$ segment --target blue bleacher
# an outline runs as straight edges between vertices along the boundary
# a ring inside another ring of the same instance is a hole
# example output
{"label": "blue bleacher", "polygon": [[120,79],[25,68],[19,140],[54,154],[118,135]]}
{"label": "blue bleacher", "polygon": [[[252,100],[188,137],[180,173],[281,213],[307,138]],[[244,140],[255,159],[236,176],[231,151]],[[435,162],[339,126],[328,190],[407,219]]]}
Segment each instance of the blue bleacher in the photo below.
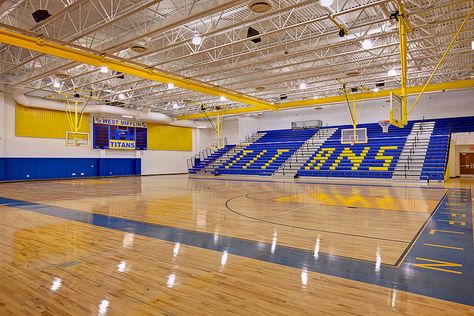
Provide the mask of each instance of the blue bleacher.
{"label": "blue bleacher", "polygon": [[188,170],[190,174],[195,174],[223,155],[231,149],[235,147],[235,145],[227,145],[217,150],[203,160],[201,160],[195,163],[193,167]]}
{"label": "blue bleacher", "polygon": [[263,135],[258,140],[246,147],[235,155],[225,163],[217,168],[217,173],[222,174],[234,174],[270,176],[308,139],[314,135],[317,130],[313,129],[301,130],[296,130],[286,129],[282,130],[260,131],[259,134]]}
{"label": "blue bleacher", "polygon": [[[402,129],[393,126],[389,126],[389,133],[383,133],[378,123],[364,124],[359,124],[357,128],[367,128],[368,138],[368,144],[341,144],[341,129],[353,128],[351,125],[326,127],[330,128],[337,128],[336,132],[309,158],[297,173],[299,176],[306,177],[380,178],[385,179],[391,178],[396,165],[414,123],[420,121],[410,121],[406,127]],[[276,130],[260,131],[261,137],[246,147],[216,169],[216,173],[225,174],[272,175],[303,143],[315,134],[318,130],[297,130],[286,129]],[[474,132],[474,117],[459,117],[455,118],[432,119],[435,123],[429,142],[420,179],[443,180],[445,175],[451,133],[468,132]],[[230,145],[225,149],[218,151],[191,169],[189,173],[195,173],[219,157],[230,149]],[[317,160],[320,155],[328,155],[327,160],[323,161]],[[379,150],[389,147],[383,153]],[[330,155],[326,150],[331,149]]]}
{"label": "blue bleacher", "polygon": [[[398,159],[402,151],[408,135],[413,125],[412,121],[403,129],[399,129],[390,125],[388,134],[384,134],[378,123],[368,124],[360,124],[357,128],[367,128],[368,139],[368,143],[351,145],[349,144],[341,144],[341,130],[352,128],[350,125],[344,126],[339,126],[338,130],[315,152],[301,168],[298,172],[298,176],[334,177],[357,178],[391,178]],[[311,161],[320,153],[326,156],[328,147],[333,150],[327,160],[320,166],[317,165]],[[365,156],[361,162],[353,162],[347,157],[339,158],[343,151],[352,153],[356,156]],[[383,156],[388,156],[392,157],[389,164],[383,159],[376,159],[378,152],[385,147],[390,148],[385,150]]]}
{"label": "blue bleacher", "polygon": [[430,140],[421,176],[420,179],[435,180],[444,180],[445,176],[449,147],[451,133],[474,132],[474,117],[457,117],[455,118],[446,118],[433,120],[435,121],[435,126]]}

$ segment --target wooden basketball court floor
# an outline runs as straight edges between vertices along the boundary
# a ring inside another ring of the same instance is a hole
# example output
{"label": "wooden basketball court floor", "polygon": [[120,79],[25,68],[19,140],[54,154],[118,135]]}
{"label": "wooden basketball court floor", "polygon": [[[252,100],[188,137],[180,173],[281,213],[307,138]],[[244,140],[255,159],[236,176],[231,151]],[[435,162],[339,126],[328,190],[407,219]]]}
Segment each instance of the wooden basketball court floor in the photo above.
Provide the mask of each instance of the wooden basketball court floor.
{"label": "wooden basketball court floor", "polygon": [[392,314],[415,315],[474,315],[474,264],[472,224],[472,180],[454,180],[442,186],[366,184],[289,182],[285,183],[254,179],[190,178],[186,175],[8,183],[0,184],[0,315],[346,315],[375,315]]}

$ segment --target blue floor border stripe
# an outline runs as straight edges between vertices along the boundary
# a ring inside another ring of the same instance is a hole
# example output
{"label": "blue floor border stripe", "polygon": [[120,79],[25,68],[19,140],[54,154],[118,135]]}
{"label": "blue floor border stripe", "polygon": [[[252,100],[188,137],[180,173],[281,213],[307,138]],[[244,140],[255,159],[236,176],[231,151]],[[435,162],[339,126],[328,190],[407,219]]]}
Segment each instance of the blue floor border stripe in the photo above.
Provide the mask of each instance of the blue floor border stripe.
{"label": "blue floor border stripe", "polygon": [[[180,243],[186,245],[235,255],[267,262],[343,278],[447,300],[472,306],[474,302],[474,255],[472,251],[472,232],[471,195],[469,190],[456,190],[450,189],[437,208],[428,223],[399,267],[366,261],[320,253],[316,254],[307,250],[277,245],[273,250],[271,244],[227,236],[217,236],[213,234],[143,222],[36,203],[0,197],[0,205],[12,207],[23,210],[125,232],[132,232],[139,235],[161,240]],[[466,251],[458,253],[456,258],[452,259],[452,250],[425,246],[426,242],[431,242],[433,229],[441,231],[456,230],[465,234],[456,236],[444,236],[445,239],[436,242],[449,242],[453,245],[462,245]],[[420,258],[448,262],[462,263],[462,268],[446,266],[446,270],[461,272],[462,274],[449,273],[415,265],[427,262],[418,260]],[[465,226],[454,227],[448,222],[444,222],[446,217],[444,213],[459,209],[469,210],[465,220]],[[454,209],[449,203],[462,203]]]}
{"label": "blue floor border stripe", "polygon": [[[367,183],[360,183],[356,182],[352,179],[347,179],[355,182],[351,183],[323,182],[322,183],[322,178],[320,182],[316,181],[313,182],[309,181],[282,181],[280,178],[278,181],[257,179],[254,178],[244,179],[220,178],[216,176],[217,177],[202,177],[192,176],[188,178],[191,180],[200,180],[223,181],[251,182],[276,183],[302,184],[317,184],[324,185],[347,186],[353,186],[374,187],[397,188],[415,188],[419,189],[420,186],[416,186],[398,185],[399,186],[379,184],[375,182],[366,184]],[[446,190],[444,186],[425,186],[427,187],[421,187],[423,189]]]}

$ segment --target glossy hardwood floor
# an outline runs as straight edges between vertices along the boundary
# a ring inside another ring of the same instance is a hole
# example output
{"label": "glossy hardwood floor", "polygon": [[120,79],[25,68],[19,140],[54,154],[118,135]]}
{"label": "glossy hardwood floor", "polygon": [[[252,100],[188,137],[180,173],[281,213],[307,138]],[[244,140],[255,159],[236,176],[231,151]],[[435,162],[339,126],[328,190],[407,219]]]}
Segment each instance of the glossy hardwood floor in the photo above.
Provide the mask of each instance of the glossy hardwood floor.
{"label": "glossy hardwood floor", "polygon": [[[232,238],[238,242],[249,241],[257,247],[267,244],[274,250],[283,247],[307,251],[316,256],[320,253],[393,266],[400,258],[446,192],[445,188],[362,186],[308,184],[190,179],[186,176],[159,176],[153,177],[16,183],[0,184],[0,197],[29,202],[28,209],[20,203],[0,206],[0,315],[304,315],[376,315],[391,314],[416,315],[474,315],[473,307],[410,293],[399,290],[333,276],[253,258],[186,244],[178,234],[197,232],[219,239]],[[111,228],[97,217],[81,222],[54,216],[69,209],[129,220]],[[173,241],[140,235],[138,222],[160,225],[157,230],[173,227]],[[446,186],[471,188],[472,181],[457,181]],[[50,215],[41,214],[42,209],[52,209]]]}

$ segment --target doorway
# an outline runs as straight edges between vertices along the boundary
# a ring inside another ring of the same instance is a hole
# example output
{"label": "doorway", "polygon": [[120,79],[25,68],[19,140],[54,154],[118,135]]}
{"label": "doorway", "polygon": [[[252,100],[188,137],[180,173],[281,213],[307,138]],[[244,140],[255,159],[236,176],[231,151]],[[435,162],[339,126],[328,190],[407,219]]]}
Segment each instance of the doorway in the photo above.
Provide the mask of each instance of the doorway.
{"label": "doorway", "polygon": [[464,175],[474,175],[474,153],[460,153],[460,172],[461,176]]}

